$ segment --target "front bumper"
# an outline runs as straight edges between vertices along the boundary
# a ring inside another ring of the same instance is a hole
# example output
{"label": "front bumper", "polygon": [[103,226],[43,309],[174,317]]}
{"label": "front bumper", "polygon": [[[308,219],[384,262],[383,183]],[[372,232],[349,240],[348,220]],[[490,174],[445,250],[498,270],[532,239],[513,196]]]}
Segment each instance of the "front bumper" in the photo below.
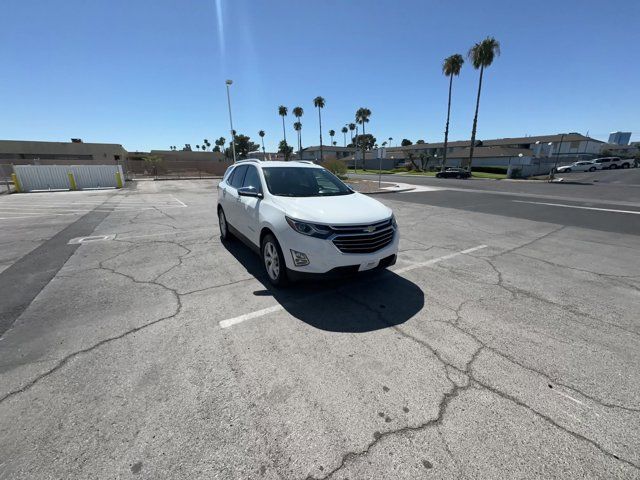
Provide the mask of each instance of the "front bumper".
{"label": "front bumper", "polygon": [[360,264],[336,267],[324,273],[311,273],[297,270],[287,269],[288,276],[292,281],[311,280],[325,280],[341,278],[352,276],[359,274],[364,274],[376,272],[396,264],[397,255],[393,254],[388,257],[381,259],[376,267],[365,271],[359,271]]}
{"label": "front bumper", "polygon": [[[343,253],[329,240],[305,236],[296,232],[287,226],[287,229],[277,234],[286,264],[287,268],[295,277],[296,273],[305,274],[327,274],[332,275],[331,271],[342,272],[359,269],[361,265],[375,262],[379,264],[393,257],[393,262],[386,266],[395,264],[395,257],[398,251],[399,235],[397,227],[392,240],[387,246],[373,253]],[[303,266],[294,266],[291,250],[305,253],[310,261],[309,265]]]}

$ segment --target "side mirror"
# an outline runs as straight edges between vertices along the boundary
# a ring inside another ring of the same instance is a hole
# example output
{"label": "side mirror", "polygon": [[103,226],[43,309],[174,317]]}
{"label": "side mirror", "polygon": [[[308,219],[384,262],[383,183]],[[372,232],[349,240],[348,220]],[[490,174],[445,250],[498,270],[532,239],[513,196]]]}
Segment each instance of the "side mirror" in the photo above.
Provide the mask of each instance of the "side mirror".
{"label": "side mirror", "polygon": [[239,196],[243,196],[257,198],[263,198],[263,194],[260,192],[254,187],[242,187],[238,189],[238,192]]}

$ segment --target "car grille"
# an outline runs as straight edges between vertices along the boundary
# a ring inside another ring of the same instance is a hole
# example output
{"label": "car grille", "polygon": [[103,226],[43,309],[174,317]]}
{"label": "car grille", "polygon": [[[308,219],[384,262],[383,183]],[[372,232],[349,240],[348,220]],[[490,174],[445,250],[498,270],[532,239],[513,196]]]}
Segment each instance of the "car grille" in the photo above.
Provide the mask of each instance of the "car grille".
{"label": "car grille", "polygon": [[372,253],[382,249],[389,245],[393,240],[395,232],[391,219],[367,225],[332,226],[331,228],[336,232],[332,240],[335,246],[343,253]]}

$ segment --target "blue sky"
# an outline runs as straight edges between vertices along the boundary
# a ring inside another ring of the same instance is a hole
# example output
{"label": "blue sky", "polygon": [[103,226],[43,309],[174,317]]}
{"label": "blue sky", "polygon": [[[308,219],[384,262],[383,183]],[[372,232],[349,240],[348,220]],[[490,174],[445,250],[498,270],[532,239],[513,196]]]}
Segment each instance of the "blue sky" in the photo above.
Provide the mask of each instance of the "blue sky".
{"label": "blue sky", "polygon": [[[0,38],[0,110],[0,138],[65,141],[74,136],[89,141],[122,143],[128,150],[161,149],[229,135],[224,79],[233,78],[232,98],[235,129],[257,140],[257,130],[265,129],[267,149],[273,149],[282,136],[281,118],[277,114],[277,105],[303,106],[303,144],[318,144],[318,119],[311,99],[321,94],[327,101],[323,114],[324,133],[353,121],[355,109],[364,105],[373,111],[367,129],[379,139],[442,141],[446,112],[447,80],[441,73],[441,60],[452,53],[465,54],[472,44],[491,34],[501,42],[502,54],[485,74],[478,129],[479,139],[576,131],[604,139],[611,130],[633,131],[633,140],[640,140],[640,1],[511,1],[265,0],[4,0]],[[468,62],[455,80],[450,139],[467,139],[470,135],[478,74]],[[287,117],[287,136],[291,145],[294,139],[293,116]]]}

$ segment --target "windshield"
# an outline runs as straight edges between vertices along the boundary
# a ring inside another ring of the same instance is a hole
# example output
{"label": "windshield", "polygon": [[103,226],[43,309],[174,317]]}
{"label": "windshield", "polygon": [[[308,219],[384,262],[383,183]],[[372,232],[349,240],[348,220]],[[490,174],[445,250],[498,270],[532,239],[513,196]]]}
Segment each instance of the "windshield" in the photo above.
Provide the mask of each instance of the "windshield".
{"label": "windshield", "polygon": [[335,176],[326,170],[318,168],[292,167],[265,167],[263,171],[267,187],[270,193],[277,196],[298,197],[332,196],[352,194],[354,192]]}

